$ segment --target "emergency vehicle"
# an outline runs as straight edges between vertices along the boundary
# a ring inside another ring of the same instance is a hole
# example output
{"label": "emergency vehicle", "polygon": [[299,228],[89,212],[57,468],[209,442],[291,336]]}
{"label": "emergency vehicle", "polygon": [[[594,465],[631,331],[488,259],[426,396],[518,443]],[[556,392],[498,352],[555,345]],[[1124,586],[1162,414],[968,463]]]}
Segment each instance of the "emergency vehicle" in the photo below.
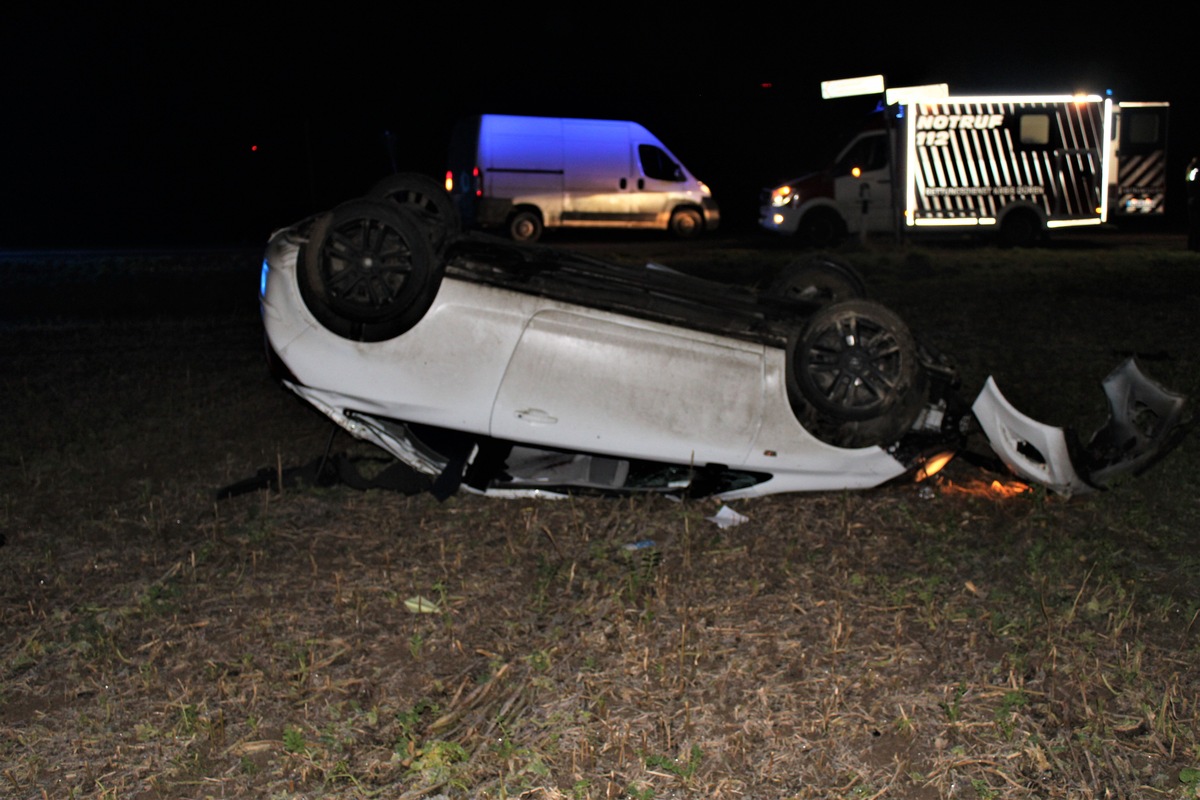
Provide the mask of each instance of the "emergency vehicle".
{"label": "emergency vehicle", "polygon": [[913,99],[884,106],[875,128],[862,131],[844,147],[828,169],[784,183],[764,192],[759,224],[770,231],[799,236],[815,246],[827,246],[847,234],[896,232],[905,235],[945,232],[992,234],[1008,245],[1027,245],[1057,228],[1102,225],[1114,214],[1161,214],[1165,207],[1166,103],[1115,104],[1111,98],[1094,95],[1024,95],[1020,96],[947,96]]}

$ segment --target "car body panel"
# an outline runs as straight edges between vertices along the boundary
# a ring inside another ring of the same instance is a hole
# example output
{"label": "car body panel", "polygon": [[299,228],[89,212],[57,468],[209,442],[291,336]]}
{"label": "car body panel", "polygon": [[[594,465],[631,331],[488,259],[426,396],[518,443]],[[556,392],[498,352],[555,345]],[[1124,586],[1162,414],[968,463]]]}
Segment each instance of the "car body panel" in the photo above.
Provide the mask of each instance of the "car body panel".
{"label": "car body panel", "polygon": [[500,291],[491,287],[447,281],[442,285],[434,305],[420,325],[402,337],[379,343],[348,342],[314,323],[302,333],[283,344],[273,346],[302,386],[335,387],[357,410],[402,418],[483,434],[489,433],[490,405],[524,323],[538,303],[537,298],[519,298],[512,304],[487,302]]}
{"label": "car body panel", "polygon": [[[600,453],[621,453],[685,463],[692,459],[741,466],[763,416],[763,347],[586,309],[541,311],[528,322],[499,390],[492,419],[491,435],[516,441],[541,440],[551,434],[557,446]],[[663,388],[670,388],[669,401],[664,398]],[[531,408],[545,412],[540,416],[528,412]],[[552,423],[555,430],[536,430]]]}

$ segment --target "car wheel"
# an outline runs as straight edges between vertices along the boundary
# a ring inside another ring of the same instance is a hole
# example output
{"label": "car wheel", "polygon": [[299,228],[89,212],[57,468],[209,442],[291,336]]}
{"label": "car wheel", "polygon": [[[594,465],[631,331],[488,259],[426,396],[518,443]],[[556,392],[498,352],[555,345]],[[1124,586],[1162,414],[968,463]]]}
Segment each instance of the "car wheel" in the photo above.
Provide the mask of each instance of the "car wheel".
{"label": "car wheel", "polygon": [[768,289],[768,294],[778,298],[822,306],[847,300],[866,297],[866,285],[858,272],[849,265],[827,256],[817,256],[805,261],[797,261],[785,266]]}
{"label": "car wheel", "polygon": [[828,305],[817,311],[804,328],[790,338],[787,347],[787,385],[789,398],[800,422],[820,439],[844,448],[889,444],[897,440],[912,424],[925,402],[926,384],[916,345],[907,327],[892,311],[876,303],[861,298]]}
{"label": "car wheel", "polygon": [[703,232],[704,224],[700,213],[694,209],[686,208],[674,210],[669,222],[669,229],[674,236],[681,239],[692,239],[697,237]]}
{"label": "car wheel", "polygon": [[430,238],[435,250],[440,250],[450,236],[461,231],[461,217],[451,198],[437,181],[425,175],[414,173],[399,173],[387,177],[375,184],[367,194],[371,198],[390,201],[413,211],[430,232]]}
{"label": "car wheel", "polygon": [[515,241],[525,243],[532,243],[539,240],[543,231],[543,224],[541,218],[536,212],[528,210],[521,210],[514,214],[510,219],[508,228],[510,237]]}
{"label": "car wheel", "polygon": [[798,231],[801,241],[810,246],[819,248],[828,247],[838,243],[845,236],[845,224],[836,212],[826,209],[815,209],[808,212],[801,221]]}
{"label": "car wheel", "polygon": [[407,213],[389,201],[362,199],[343,204],[317,219],[299,256],[299,287],[306,305],[320,323],[339,336],[358,341],[380,341],[396,337],[416,324],[429,308],[440,285],[444,264],[434,254],[426,232],[412,213]]}

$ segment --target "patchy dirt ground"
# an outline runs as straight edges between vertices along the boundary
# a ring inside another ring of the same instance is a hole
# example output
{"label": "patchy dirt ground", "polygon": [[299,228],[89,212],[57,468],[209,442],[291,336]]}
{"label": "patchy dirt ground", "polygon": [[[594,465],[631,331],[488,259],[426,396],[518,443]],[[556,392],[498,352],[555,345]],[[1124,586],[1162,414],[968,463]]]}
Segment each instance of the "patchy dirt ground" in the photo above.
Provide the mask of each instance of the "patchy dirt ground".
{"label": "patchy dirt ground", "polygon": [[[164,254],[127,259],[76,256],[2,262],[0,469],[0,794],[17,798],[433,797],[624,798],[1200,798],[1200,583],[1197,442],[1192,438],[1152,472],[1102,495],[1064,499],[1033,490],[1006,497],[986,487],[995,476],[959,461],[935,485],[896,485],[868,492],[783,496],[732,504],[749,521],[724,530],[710,520],[718,504],[650,497],[531,502],[302,488],[215,500],[215,490],[258,472],[308,463],[326,448],[328,425],[267,378],[254,300],[255,254]],[[875,247],[847,251],[882,299],[959,360],[969,392],[991,371],[1018,406],[1058,424],[1103,417],[1097,382],[1124,354],[1137,353],[1158,380],[1198,396],[1200,261],[1172,242],[1141,247],[1086,240],[1033,251]],[[795,255],[754,241],[690,248],[649,239],[579,245],[616,258],[647,259],[744,280]],[[333,450],[366,456],[370,451],[339,434]]]}

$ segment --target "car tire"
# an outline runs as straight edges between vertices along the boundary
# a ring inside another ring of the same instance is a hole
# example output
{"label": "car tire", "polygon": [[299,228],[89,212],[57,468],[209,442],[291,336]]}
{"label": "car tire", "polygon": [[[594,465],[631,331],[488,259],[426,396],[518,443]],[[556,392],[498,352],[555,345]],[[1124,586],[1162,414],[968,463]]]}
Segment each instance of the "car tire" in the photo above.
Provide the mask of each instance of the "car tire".
{"label": "car tire", "polygon": [[543,223],[541,218],[535,211],[527,210],[519,210],[510,218],[508,226],[509,235],[512,240],[522,243],[534,243],[541,238],[543,231]]}
{"label": "car tire", "polygon": [[370,198],[390,201],[402,207],[413,211],[430,233],[430,238],[435,250],[440,251],[451,236],[461,232],[462,227],[460,215],[450,196],[437,181],[430,177],[416,173],[397,173],[383,179],[374,185],[368,193]]}
{"label": "car tire", "polygon": [[904,322],[886,307],[865,299],[854,299],[823,306],[788,340],[786,382],[789,399],[800,423],[818,438],[842,448],[893,444],[910,428],[925,403],[927,384],[915,341]]}
{"label": "car tire", "polygon": [[847,300],[865,298],[867,294],[865,282],[856,270],[844,262],[822,255],[807,260],[795,261],[783,267],[767,291],[770,296],[785,300],[822,306]]}
{"label": "car tire", "polygon": [[685,240],[699,237],[704,229],[704,221],[699,211],[691,208],[676,209],[672,214],[669,223],[669,230],[676,238]]}
{"label": "car tire", "polygon": [[318,218],[310,231],[309,240],[299,253],[298,278],[300,292],[308,309],[325,328],[342,337],[356,341],[373,342],[394,338],[416,325],[428,310],[440,286],[445,264],[434,254],[427,230],[419,223],[416,211],[406,211],[389,201],[362,199],[345,203]]}

